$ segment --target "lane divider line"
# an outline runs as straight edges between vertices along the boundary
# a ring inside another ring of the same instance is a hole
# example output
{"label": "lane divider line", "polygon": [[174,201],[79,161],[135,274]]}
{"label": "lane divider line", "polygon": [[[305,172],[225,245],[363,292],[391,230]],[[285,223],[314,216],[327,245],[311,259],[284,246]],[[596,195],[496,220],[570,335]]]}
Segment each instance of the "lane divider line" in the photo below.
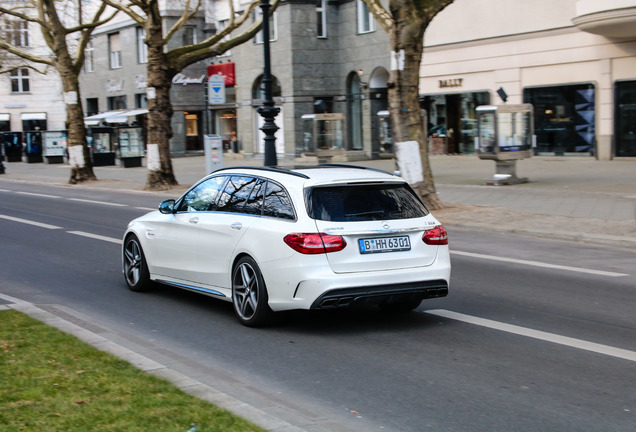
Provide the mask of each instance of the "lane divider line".
{"label": "lane divider line", "polygon": [[451,250],[450,253],[455,255],[497,261],[533,266],[537,267],[561,270],[612,277],[622,277],[629,276],[629,274],[589,269],[545,263],[534,261],[509,258],[495,256],[475,253]]}
{"label": "lane divider line", "polygon": [[536,339],[609,356],[636,362],[636,352],[601,344],[531,329],[477,317],[463,314],[447,310],[438,309],[436,310],[426,310],[425,313],[492,329]]}
{"label": "lane divider line", "polygon": [[117,244],[121,244],[122,240],[120,239],[104,236],[85,232],[81,231],[67,231],[67,233],[84,237],[108,242]]}
{"label": "lane divider line", "polygon": [[61,227],[53,225],[43,223],[29,220],[0,214],[0,218],[3,219],[21,223],[36,226],[47,229],[62,229]]}
{"label": "lane divider line", "polygon": [[15,193],[23,195],[33,196],[47,198],[58,199],[62,198],[61,196],[57,196],[53,195],[36,193],[20,191],[16,191]]}
{"label": "lane divider line", "polygon": [[86,203],[97,204],[116,207],[126,207],[129,205],[119,203],[115,203],[102,201],[83,199],[77,198],[67,198],[68,200]]}

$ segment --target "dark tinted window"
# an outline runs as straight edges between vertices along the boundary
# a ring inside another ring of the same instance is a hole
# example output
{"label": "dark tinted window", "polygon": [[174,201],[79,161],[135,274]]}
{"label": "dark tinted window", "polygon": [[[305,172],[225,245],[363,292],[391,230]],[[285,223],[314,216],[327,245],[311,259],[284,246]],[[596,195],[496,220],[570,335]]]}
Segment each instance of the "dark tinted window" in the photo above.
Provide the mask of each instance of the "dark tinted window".
{"label": "dark tinted window", "polygon": [[252,177],[232,176],[226,184],[218,202],[215,210],[225,212],[229,212],[238,213],[242,212],[244,207],[257,180]]}
{"label": "dark tinted window", "polygon": [[208,211],[212,209],[212,206],[215,202],[220,190],[224,183],[227,177],[225,176],[217,176],[204,181],[200,183],[187,192],[179,206],[178,211]]}
{"label": "dark tinted window", "polygon": [[264,201],[263,215],[266,216],[276,217],[286,219],[295,219],[295,214],[291,200],[284,189],[279,185],[270,181],[268,183]]}
{"label": "dark tinted window", "polygon": [[267,184],[265,180],[259,179],[254,186],[250,195],[242,211],[247,214],[258,215],[260,216],[262,213],[263,202],[265,189]]}
{"label": "dark tinted window", "polygon": [[426,216],[429,212],[408,186],[402,184],[385,185],[384,184],[373,185],[322,187],[313,188],[308,195],[308,214],[315,219],[337,222],[356,221],[385,220],[416,218]]}

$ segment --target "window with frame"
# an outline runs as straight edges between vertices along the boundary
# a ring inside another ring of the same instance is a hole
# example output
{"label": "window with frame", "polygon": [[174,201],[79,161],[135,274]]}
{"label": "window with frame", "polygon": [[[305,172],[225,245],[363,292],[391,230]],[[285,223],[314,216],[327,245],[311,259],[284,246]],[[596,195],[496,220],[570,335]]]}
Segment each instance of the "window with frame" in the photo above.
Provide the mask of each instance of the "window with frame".
{"label": "window with frame", "polygon": [[135,108],[147,108],[148,106],[148,102],[147,95],[144,91],[144,93],[139,93],[135,94]]}
{"label": "window with frame", "polygon": [[197,185],[188,192],[187,192],[179,206],[178,211],[210,211],[215,209],[217,198],[227,178],[226,176],[216,176],[202,182]]}
{"label": "window with frame", "polygon": [[327,38],[327,9],[326,11],[327,4],[327,0],[318,0],[316,8],[317,28],[317,38]]}
{"label": "window with frame", "polygon": [[139,64],[144,64],[148,62],[148,48],[145,42],[146,33],[145,28],[141,27],[137,27],[136,30],[137,52],[137,59]]}
{"label": "window with frame", "polygon": [[375,20],[368,7],[366,3],[362,0],[357,0],[357,16],[358,32],[359,34],[372,32],[375,31]]}
{"label": "window with frame", "polygon": [[216,210],[221,212],[242,213],[245,205],[248,200],[257,181],[257,179],[253,177],[241,176],[232,176],[227,183],[219,199]]}
{"label": "window with frame", "polygon": [[28,68],[20,68],[10,72],[11,86],[11,93],[27,93],[30,91],[29,72]]}
{"label": "window with frame", "polygon": [[122,68],[122,57],[121,44],[120,33],[113,33],[108,35],[109,54],[110,64],[110,68],[113,69]]}
{"label": "window with frame", "polygon": [[118,96],[108,97],[107,100],[107,107],[109,111],[119,110],[123,109],[127,109],[127,100],[125,95],[121,95],[123,96]]}
{"label": "window with frame", "polygon": [[[218,31],[220,32],[228,26],[229,21],[230,20],[227,19],[223,20],[219,20],[218,23]],[[231,50],[227,50],[227,51],[221,54],[216,56],[217,57],[226,57],[231,56]],[[229,41],[231,38],[231,34],[228,34],[222,38],[221,41],[224,42]]]}
{"label": "window with frame", "polygon": [[185,26],[183,29],[183,46],[192,45],[196,44],[197,42],[197,38],[196,27],[194,26]]}
{"label": "window with frame", "polygon": [[28,22],[23,20],[11,19],[4,19],[4,38],[7,42],[15,47],[28,47],[29,43]]}
{"label": "window with frame", "polygon": [[[273,41],[277,40],[277,15],[275,11],[274,13],[269,16],[269,33],[270,37],[269,40]],[[255,44],[260,44],[264,42],[263,37],[263,31],[261,30],[255,35],[254,40]],[[253,20],[251,21],[256,22],[260,18],[262,14],[262,10],[254,10],[252,14]]]}
{"label": "window with frame", "polygon": [[266,216],[285,219],[294,220],[295,218],[295,213],[291,199],[285,190],[279,184],[269,181],[267,187],[264,199],[263,212],[263,216]]}
{"label": "window with frame", "polygon": [[84,67],[84,72],[89,73],[94,72],[94,47],[92,41],[89,41],[85,49],[84,54],[85,52]]}

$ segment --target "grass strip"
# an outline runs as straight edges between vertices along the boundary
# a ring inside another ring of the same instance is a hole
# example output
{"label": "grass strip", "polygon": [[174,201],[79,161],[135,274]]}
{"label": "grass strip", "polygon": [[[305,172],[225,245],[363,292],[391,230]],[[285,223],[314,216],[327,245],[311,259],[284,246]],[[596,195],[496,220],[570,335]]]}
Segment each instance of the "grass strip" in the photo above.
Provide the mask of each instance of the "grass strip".
{"label": "grass strip", "polygon": [[221,431],[226,432],[264,431],[262,429],[227,411],[187,394],[166,381],[141,371],[125,361],[96,349],[72,336],[55,329],[16,311],[0,310],[0,428],[3,432],[24,431],[70,432],[105,431],[147,432],[151,431],[186,432],[196,425],[197,432]]}

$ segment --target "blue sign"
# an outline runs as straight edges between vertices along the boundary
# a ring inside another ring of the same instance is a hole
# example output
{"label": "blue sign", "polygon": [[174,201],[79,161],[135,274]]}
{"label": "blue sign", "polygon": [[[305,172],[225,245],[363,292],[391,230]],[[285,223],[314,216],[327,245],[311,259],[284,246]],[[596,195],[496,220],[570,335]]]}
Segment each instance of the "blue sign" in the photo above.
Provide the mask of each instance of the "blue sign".
{"label": "blue sign", "polygon": [[226,103],[225,84],[225,78],[221,75],[211,75],[208,80],[208,102],[213,105]]}

